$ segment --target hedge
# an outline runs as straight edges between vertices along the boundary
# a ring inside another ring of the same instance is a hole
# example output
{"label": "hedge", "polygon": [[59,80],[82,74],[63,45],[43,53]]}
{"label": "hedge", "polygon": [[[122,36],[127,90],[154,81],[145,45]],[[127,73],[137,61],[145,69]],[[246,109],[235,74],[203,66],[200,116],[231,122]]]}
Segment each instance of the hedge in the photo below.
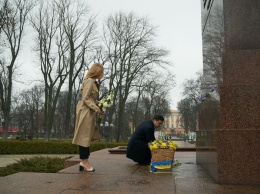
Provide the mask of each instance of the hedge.
{"label": "hedge", "polygon": [[[12,140],[8,140],[6,141],[0,141],[0,154],[78,154],[78,146],[73,144],[70,142],[55,142],[33,141],[22,141]],[[90,147],[91,152],[107,148],[112,148],[120,146],[127,146],[126,142],[117,143],[113,142],[93,142]]]}

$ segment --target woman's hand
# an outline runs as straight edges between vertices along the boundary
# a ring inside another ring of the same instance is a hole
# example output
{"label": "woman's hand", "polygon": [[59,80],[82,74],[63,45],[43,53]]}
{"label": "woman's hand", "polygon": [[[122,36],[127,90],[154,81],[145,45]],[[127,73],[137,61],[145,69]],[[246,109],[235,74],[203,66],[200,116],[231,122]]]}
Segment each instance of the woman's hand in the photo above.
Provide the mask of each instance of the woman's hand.
{"label": "woman's hand", "polygon": [[103,115],[105,113],[99,109],[98,112],[97,110],[98,115]]}

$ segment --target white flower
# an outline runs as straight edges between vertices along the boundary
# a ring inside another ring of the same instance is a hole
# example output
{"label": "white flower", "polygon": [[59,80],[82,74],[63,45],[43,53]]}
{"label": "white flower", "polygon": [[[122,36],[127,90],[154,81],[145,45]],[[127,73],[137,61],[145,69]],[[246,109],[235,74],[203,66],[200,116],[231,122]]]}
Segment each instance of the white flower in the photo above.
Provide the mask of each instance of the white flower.
{"label": "white flower", "polygon": [[101,99],[99,103],[99,107],[103,110],[105,109],[103,108],[107,108],[112,106],[113,104],[112,99],[113,101],[114,95],[112,90],[111,93],[105,98]]}
{"label": "white flower", "polygon": [[108,104],[106,103],[108,102],[104,102],[103,105],[104,108],[106,108]]}

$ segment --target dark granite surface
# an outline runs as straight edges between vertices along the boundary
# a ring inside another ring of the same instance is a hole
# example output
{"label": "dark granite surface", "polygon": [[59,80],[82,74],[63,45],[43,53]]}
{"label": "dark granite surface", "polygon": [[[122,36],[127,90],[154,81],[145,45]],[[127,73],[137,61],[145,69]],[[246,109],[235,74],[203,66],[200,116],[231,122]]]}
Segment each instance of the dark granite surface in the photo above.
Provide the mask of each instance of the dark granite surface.
{"label": "dark granite surface", "polygon": [[196,162],[202,165],[216,182],[226,184],[256,184],[260,185],[260,156],[259,152],[260,148],[260,24],[260,0],[223,0],[224,22],[225,50],[222,57],[223,77],[223,82],[220,87],[220,103],[219,110],[211,106],[206,107],[204,113],[200,113],[200,131],[197,132],[198,138]]}
{"label": "dark granite surface", "polygon": [[259,0],[224,0],[223,3],[224,8],[225,28],[225,34],[226,50],[245,50],[260,49],[260,24],[259,26],[260,20],[260,5]]}
{"label": "dark granite surface", "polygon": [[216,130],[217,147],[218,161],[218,169],[219,183],[238,184],[260,184],[260,163],[259,165],[260,157],[259,151],[260,149],[260,129],[223,129],[221,130]]}

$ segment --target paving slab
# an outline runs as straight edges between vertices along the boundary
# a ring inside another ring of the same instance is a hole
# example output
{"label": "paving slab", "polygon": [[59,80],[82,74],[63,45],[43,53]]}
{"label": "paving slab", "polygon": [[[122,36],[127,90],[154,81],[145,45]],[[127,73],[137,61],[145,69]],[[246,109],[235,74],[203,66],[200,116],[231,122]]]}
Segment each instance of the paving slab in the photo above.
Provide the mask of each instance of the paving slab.
{"label": "paving slab", "polygon": [[[175,193],[174,177],[174,173],[166,174],[155,174],[149,172],[149,166],[142,166],[137,164],[131,160],[127,159],[125,155],[119,154],[110,154],[107,149],[91,153],[90,159],[91,163],[95,168],[96,172],[85,172],[87,171],[80,172],[78,164],[62,170],[58,173],[19,173],[0,178],[0,193],[68,193],[155,193],[159,191],[163,193]],[[167,183],[167,187],[165,187],[165,183]]]}
{"label": "paving slab", "polygon": [[133,194],[131,193],[143,194],[147,193],[154,194],[227,194],[260,194],[260,185],[253,186],[245,185],[223,185],[217,184],[210,178],[205,170],[200,166],[196,164],[196,152],[176,152],[175,157],[182,165],[176,166],[170,171],[159,173],[149,173],[149,166],[142,166],[125,157],[125,154],[112,154],[106,149],[91,153],[90,160],[91,164],[95,167],[96,172],[80,172],[78,162],[80,161],[77,155],[73,157],[75,164],[56,173],[30,173],[22,172],[0,178],[0,194],[33,194],[37,193],[64,194],[90,194],[94,193],[107,194]]}
{"label": "paving slab", "polygon": [[213,181],[208,174],[200,165],[196,165],[196,152],[175,152],[175,158],[179,160],[182,164],[173,168],[174,173],[175,177],[175,193],[178,194],[260,194],[260,185],[228,185],[218,184]]}

